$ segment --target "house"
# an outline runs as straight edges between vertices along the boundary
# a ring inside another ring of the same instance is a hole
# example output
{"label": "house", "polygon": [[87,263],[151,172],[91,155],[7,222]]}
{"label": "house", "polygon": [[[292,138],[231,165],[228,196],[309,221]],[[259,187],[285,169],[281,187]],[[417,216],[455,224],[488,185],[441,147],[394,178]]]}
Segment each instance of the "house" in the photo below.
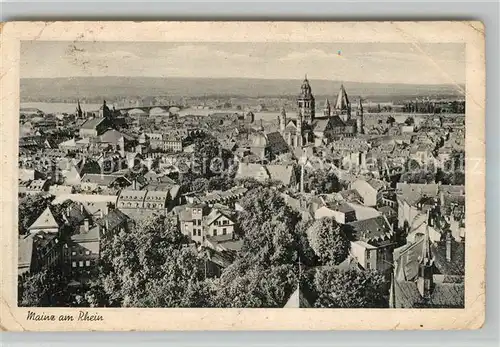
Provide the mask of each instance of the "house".
{"label": "house", "polygon": [[335,219],[337,223],[341,224],[345,224],[356,220],[356,214],[354,209],[345,202],[325,202],[325,204],[317,209],[314,213],[315,219],[320,219],[324,217],[329,217]]}
{"label": "house", "polygon": [[37,194],[42,193],[47,191],[50,185],[50,184],[49,180],[39,179],[35,180],[29,181],[23,181],[19,182],[19,193],[32,194]]}
{"label": "house", "polygon": [[248,189],[244,187],[234,187],[230,189],[225,191],[215,191],[207,192],[205,196],[200,196],[202,197],[197,198],[198,202],[208,204],[206,205],[212,206],[216,204],[233,205],[238,200],[244,196]]}
{"label": "house", "polygon": [[163,191],[145,190],[136,190],[124,189],[119,192],[116,201],[116,207],[131,218],[141,218],[155,214],[165,214],[178,204],[179,200],[179,186],[175,186],[168,190]]}
{"label": "house", "polygon": [[218,251],[212,248],[206,247],[202,249],[206,257],[205,260],[205,274],[207,278],[220,277],[224,269],[233,263],[234,259],[234,255],[228,252],[222,251]]}
{"label": "house", "polygon": [[55,218],[50,208],[48,206],[42,213],[28,229],[30,233],[36,233],[40,232],[57,234],[60,228],[60,224]]}
{"label": "house", "polygon": [[268,180],[273,180],[280,181],[283,185],[291,187],[295,187],[298,182],[297,174],[295,169],[293,165],[282,165],[276,164],[264,165],[256,163],[239,163],[238,170],[236,175],[236,179],[252,178],[262,182]]}
{"label": "house", "polygon": [[149,145],[152,150],[158,150],[176,152],[182,152],[183,148],[183,143],[180,137],[173,134],[155,133],[148,133],[143,136],[144,141],[149,141]]}
{"label": "house", "polygon": [[63,258],[65,262],[65,270],[73,276],[80,277],[78,276],[87,274],[91,269],[93,267],[97,266],[100,253],[100,229],[98,225],[91,225],[92,222],[89,218],[85,218],[82,224],[76,226],[76,227],[67,239],[63,247]]}
{"label": "house", "polygon": [[18,179],[21,181],[27,181],[40,180],[45,178],[43,174],[38,170],[37,169],[33,169],[19,168]]}
{"label": "house", "polygon": [[56,268],[60,263],[60,245],[58,235],[50,232],[39,231],[34,233],[30,233],[19,239],[18,248],[18,276],[24,276],[30,274],[34,274],[45,269]]}
{"label": "house", "polygon": [[395,245],[394,238],[394,232],[390,224],[384,216],[380,216],[374,218],[348,223],[342,227],[351,240],[351,253],[356,259],[359,264],[365,269],[373,269],[381,272],[385,272],[392,269],[393,263],[393,250]]}
{"label": "house", "polygon": [[389,308],[464,308],[465,302],[465,291],[463,278],[464,272],[464,245],[453,241],[451,234],[446,235],[444,240],[433,245],[427,232],[420,240],[410,245],[398,254],[396,259],[394,273],[391,279]]}
{"label": "house", "polygon": [[112,209],[111,211],[96,221],[96,223],[101,229],[101,234],[105,236],[106,235],[118,234],[118,233],[127,229],[130,219],[128,216],[118,209]]}
{"label": "house", "polygon": [[108,118],[102,117],[98,117],[94,118],[91,118],[87,120],[81,125],[79,130],[79,134],[81,138],[96,137],[104,133],[111,125]]}
{"label": "house", "polygon": [[213,208],[207,217],[204,224],[206,228],[205,235],[210,236],[226,235],[232,237],[234,234],[235,222],[235,218],[231,215],[230,211],[225,210],[218,208]]}
{"label": "house", "polygon": [[187,205],[179,207],[178,215],[178,219],[180,227],[181,232],[185,235],[189,237],[194,241],[198,243],[204,242],[206,238],[206,228],[204,228],[203,221],[208,215],[210,211],[207,205],[203,204],[187,204]]}
{"label": "house", "polygon": [[58,145],[58,149],[66,153],[77,150],[78,149],[75,138],[72,138],[72,139],[62,142]]}
{"label": "house", "polygon": [[99,189],[104,190],[110,188],[114,188],[118,189],[126,187],[130,185],[131,183],[126,177],[122,175],[108,174],[85,174],[82,178],[80,184],[81,188],[85,191],[95,191]]}
{"label": "house", "polygon": [[350,189],[354,189],[358,192],[362,199],[363,204],[367,206],[376,206],[382,192],[386,187],[389,183],[373,178],[367,179],[358,179],[351,183]]}
{"label": "house", "polygon": [[[415,218],[425,218],[423,209],[426,205],[427,210],[430,206],[424,203],[430,198],[435,198],[438,196],[439,188],[438,184],[417,184],[397,183],[396,188],[396,198],[398,205],[398,228],[407,228],[412,225],[416,224]],[[433,200],[430,204],[434,204]]]}
{"label": "house", "polygon": [[72,194],[74,190],[73,186],[67,185],[52,185],[49,189],[49,193],[53,195],[63,195]]}

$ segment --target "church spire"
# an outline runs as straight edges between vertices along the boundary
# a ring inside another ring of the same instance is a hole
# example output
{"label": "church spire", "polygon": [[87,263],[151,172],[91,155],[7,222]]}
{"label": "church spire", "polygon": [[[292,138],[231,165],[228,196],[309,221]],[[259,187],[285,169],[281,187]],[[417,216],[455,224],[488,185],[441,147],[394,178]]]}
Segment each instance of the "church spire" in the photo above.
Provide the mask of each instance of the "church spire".
{"label": "church spire", "polygon": [[331,112],[331,106],[328,98],[326,98],[325,105],[323,110],[324,116],[330,116]]}
{"label": "church spire", "polygon": [[79,118],[83,118],[83,112],[81,108],[81,106],[78,98],[77,102],[77,106],[76,111],[78,119]]}

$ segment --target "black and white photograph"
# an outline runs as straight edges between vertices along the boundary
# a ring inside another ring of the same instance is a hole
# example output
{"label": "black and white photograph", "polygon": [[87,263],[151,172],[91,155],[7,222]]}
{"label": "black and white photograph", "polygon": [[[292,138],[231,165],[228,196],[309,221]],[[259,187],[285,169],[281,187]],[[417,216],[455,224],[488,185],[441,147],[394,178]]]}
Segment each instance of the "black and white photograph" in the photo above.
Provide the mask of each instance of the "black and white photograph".
{"label": "black and white photograph", "polygon": [[8,131],[3,139],[2,224],[7,233],[3,239],[2,324],[12,330],[194,330],[447,329],[475,329],[484,322],[484,265],[485,257],[484,196],[484,51],[475,22],[390,23],[180,22],[137,23],[133,22],[14,23],[5,32],[1,87],[12,92],[2,99],[5,120],[0,126]]}
{"label": "black and white photograph", "polygon": [[22,41],[20,68],[18,227],[18,306],[93,307],[334,308],[464,308],[465,218],[465,44],[449,43],[415,45],[400,43],[214,43]]}

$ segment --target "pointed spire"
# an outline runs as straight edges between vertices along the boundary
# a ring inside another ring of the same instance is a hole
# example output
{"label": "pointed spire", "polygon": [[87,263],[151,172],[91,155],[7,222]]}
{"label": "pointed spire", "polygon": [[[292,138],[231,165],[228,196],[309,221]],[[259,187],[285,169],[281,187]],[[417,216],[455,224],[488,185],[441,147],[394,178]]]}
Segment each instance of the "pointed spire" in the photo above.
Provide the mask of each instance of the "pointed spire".
{"label": "pointed spire", "polygon": [[360,96],[358,104],[358,109],[362,114],[363,110],[362,100]]}
{"label": "pointed spire", "polygon": [[281,114],[282,116],[286,116],[286,111],[284,106],[282,106],[281,110]]}
{"label": "pointed spire", "polygon": [[336,109],[340,110],[344,110],[348,109],[350,103],[349,102],[347,94],[343,85],[342,83],[338,94],[335,106]]}
{"label": "pointed spire", "polygon": [[83,111],[82,111],[79,99],[77,101],[77,106],[76,111],[78,118],[81,118],[83,115]]}

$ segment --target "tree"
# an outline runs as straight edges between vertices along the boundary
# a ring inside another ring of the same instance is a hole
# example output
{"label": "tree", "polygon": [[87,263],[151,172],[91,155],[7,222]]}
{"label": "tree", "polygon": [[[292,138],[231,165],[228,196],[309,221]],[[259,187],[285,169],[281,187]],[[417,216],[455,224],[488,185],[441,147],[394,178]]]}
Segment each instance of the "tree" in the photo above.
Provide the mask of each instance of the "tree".
{"label": "tree", "polygon": [[315,307],[324,308],[378,308],[387,307],[387,303],[384,297],[384,276],[375,271],[340,270],[330,266],[320,267],[316,273],[314,280],[314,286],[317,298],[315,302]]}
{"label": "tree", "polygon": [[212,307],[243,307],[250,308],[273,307],[283,307],[291,294],[297,285],[297,268],[293,265],[289,264],[267,267],[253,266],[244,260],[239,260],[225,270],[222,277],[213,283],[214,293],[212,300]]}
{"label": "tree", "polygon": [[336,175],[332,172],[325,170],[321,169],[307,172],[304,179],[306,188],[309,191],[313,191],[318,194],[329,194],[333,192],[338,192],[340,189],[340,184],[338,179]]}
{"label": "tree", "polygon": [[41,271],[18,278],[18,305],[25,307],[38,307],[59,306],[63,303],[62,300],[66,295],[67,286],[63,285],[65,283],[62,278],[61,273],[53,269],[43,269]]}
{"label": "tree", "polygon": [[408,126],[414,125],[414,119],[413,117],[409,117],[405,120],[405,124]]}
{"label": "tree", "polygon": [[[197,297],[191,295],[193,288],[198,288],[198,282],[202,280],[200,271],[201,265],[193,250],[184,246],[188,241],[186,236],[181,233],[174,217],[158,216],[153,217],[138,223],[128,231],[123,231],[116,235],[111,235],[104,242],[99,272],[100,276],[98,281],[103,290],[97,297],[93,302],[100,304],[105,300],[105,306],[133,306],[170,305],[187,306],[196,305]],[[169,288],[169,281],[173,283]]]}
{"label": "tree", "polygon": [[350,248],[350,242],[342,229],[335,220],[336,219],[324,217],[314,222],[308,232],[310,243],[312,248],[322,263],[327,264],[339,264],[347,258]]}
{"label": "tree", "polygon": [[396,121],[394,117],[393,116],[389,116],[386,122],[388,124],[392,127],[393,125]]}
{"label": "tree", "polygon": [[208,186],[209,182],[208,179],[204,178],[196,178],[192,183],[191,187],[191,191],[196,192],[205,192],[208,190]]}
{"label": "tree", "polygon": [[194,165],[192,169],[194,173],[201,177],[205,177],[208,178],[213,176],[222,174],[229,169],[230,160],[232,159],[232,154],[221,146],[217,139],[209,135],[202,135],[194,140]]}
{"label": "tree", "polygon": [[31,226],[47,207],[50,206],[54,198],[53,196],[39,193],[41,194],[27,195],[21,199],[20,199],[18,207],[18,230],[19,234],[25,234],[30,226]]}

